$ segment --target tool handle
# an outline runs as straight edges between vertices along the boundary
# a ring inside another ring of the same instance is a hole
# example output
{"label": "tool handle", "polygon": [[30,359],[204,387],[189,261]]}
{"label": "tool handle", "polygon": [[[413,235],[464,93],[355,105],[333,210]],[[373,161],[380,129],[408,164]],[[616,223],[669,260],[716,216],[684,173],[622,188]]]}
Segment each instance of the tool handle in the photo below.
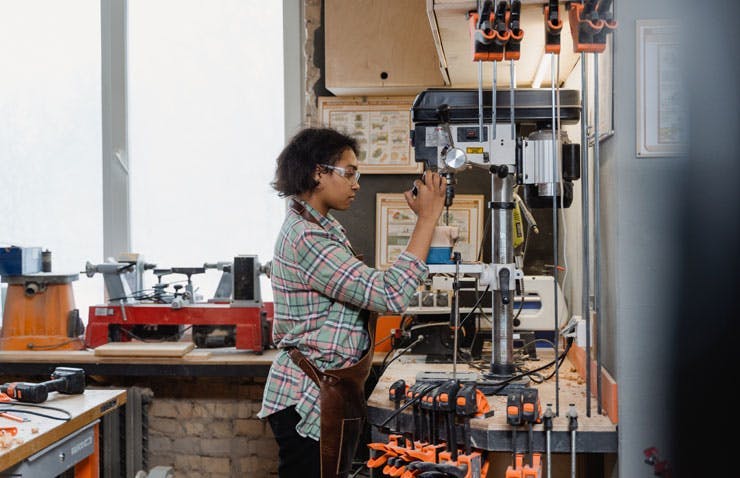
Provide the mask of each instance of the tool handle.
{"label": "tool handle", "polygon": [[0,391],[6,394],[10,397],[21,402],[34,403],[43,403],[48,397],[48,390],[43,384],[39,384],[22,382],[14,382],[12,383],[7,383],[1,386],[0,387]]}

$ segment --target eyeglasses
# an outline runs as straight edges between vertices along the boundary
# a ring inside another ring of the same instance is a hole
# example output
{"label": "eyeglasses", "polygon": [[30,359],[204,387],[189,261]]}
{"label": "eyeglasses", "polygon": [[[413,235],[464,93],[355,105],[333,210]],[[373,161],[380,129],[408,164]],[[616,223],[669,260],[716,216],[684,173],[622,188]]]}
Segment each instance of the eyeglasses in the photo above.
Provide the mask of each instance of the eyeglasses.
{"label": "eyeglasses", "polygon": [[346,179],[352,184],[357,184],[362,174],[357,170],[353,170],[342,167],[333,166],[331,165],[321,164],[320,166],[330,170],[338,172],[342,176]]}

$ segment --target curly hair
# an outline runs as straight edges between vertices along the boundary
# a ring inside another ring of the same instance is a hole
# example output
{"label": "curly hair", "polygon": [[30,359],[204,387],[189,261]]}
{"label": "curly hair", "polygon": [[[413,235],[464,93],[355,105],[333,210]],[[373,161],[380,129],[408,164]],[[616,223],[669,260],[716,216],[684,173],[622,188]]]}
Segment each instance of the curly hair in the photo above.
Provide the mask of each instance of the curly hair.
{"label": "curly hair", "polygon": [[284,148],[278,157],[275,177],[271,185],[278,193],[280,197],[292,196],[313,190],[319,184],[314,178],[314,172],[317,166],[321,164],[335,165],[345,150],[350,149],[358,156],[359,152],[357,141],[353,138],[330,128],[305,128],[297,133]]}

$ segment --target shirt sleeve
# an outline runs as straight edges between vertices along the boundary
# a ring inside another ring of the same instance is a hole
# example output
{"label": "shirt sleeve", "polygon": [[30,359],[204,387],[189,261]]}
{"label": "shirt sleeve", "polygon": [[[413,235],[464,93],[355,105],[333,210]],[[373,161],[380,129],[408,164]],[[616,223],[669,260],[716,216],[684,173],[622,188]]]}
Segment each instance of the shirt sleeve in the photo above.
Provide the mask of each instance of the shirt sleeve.
{"label": "shirt sleeve", "polygon": [[314,228],[306,229],[297,237],[296,250],[302,253],[296,257],[306,274],[306,280],[311,288],[338,301],[376,312],[401,313],[407,308],[411,298],[428,272],[425,264],[410,253],[404,252],[388,270],[382,271],[367,266],[350,252],[347,246],[326,230]]}

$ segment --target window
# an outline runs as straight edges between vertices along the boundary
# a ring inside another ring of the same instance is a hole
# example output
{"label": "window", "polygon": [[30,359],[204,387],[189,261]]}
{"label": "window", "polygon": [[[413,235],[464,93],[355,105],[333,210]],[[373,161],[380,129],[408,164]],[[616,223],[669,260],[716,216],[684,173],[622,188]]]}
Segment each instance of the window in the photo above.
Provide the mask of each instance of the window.
{"label": "window", "polygon": [[[101,61],[100,2],[95,0],[60,2],[56,0],[40,0],[32,2],[19,0],[0,2],[0,64],[4,65],[0,79],[0,245],[38,246],[52,251],[52,271],[61,274],[74,274],[84,270],[86,261],[94,262],[103,255],[101,136]],[[103,277],[86,278],[82,273],[80,279],[72,284],[76,304],[84,320],[88,306],[103,299]]]}
{"label": "window", "polygon": [[[128,140],[131,198],[131,235],[132,249],[160,267],[199,266],[206,262],[230,261],[238,254],[256,254],[262,264],[271,259],[274,240],[284,217],[284,203],[270,187],[276,159],[284,143],[283,29],[282,2],[234,0],[129,0],[127,56]],[[213,296],[220,275],[219,271],[207,271],[205,275],[193,275],[193,283],[205,300]],[[261,277],[263,300],[272,300],[269,279]],[[150,275],[144,277],[150,285],[154,279]],[[172,281],[185,277],[165,276]]]}

